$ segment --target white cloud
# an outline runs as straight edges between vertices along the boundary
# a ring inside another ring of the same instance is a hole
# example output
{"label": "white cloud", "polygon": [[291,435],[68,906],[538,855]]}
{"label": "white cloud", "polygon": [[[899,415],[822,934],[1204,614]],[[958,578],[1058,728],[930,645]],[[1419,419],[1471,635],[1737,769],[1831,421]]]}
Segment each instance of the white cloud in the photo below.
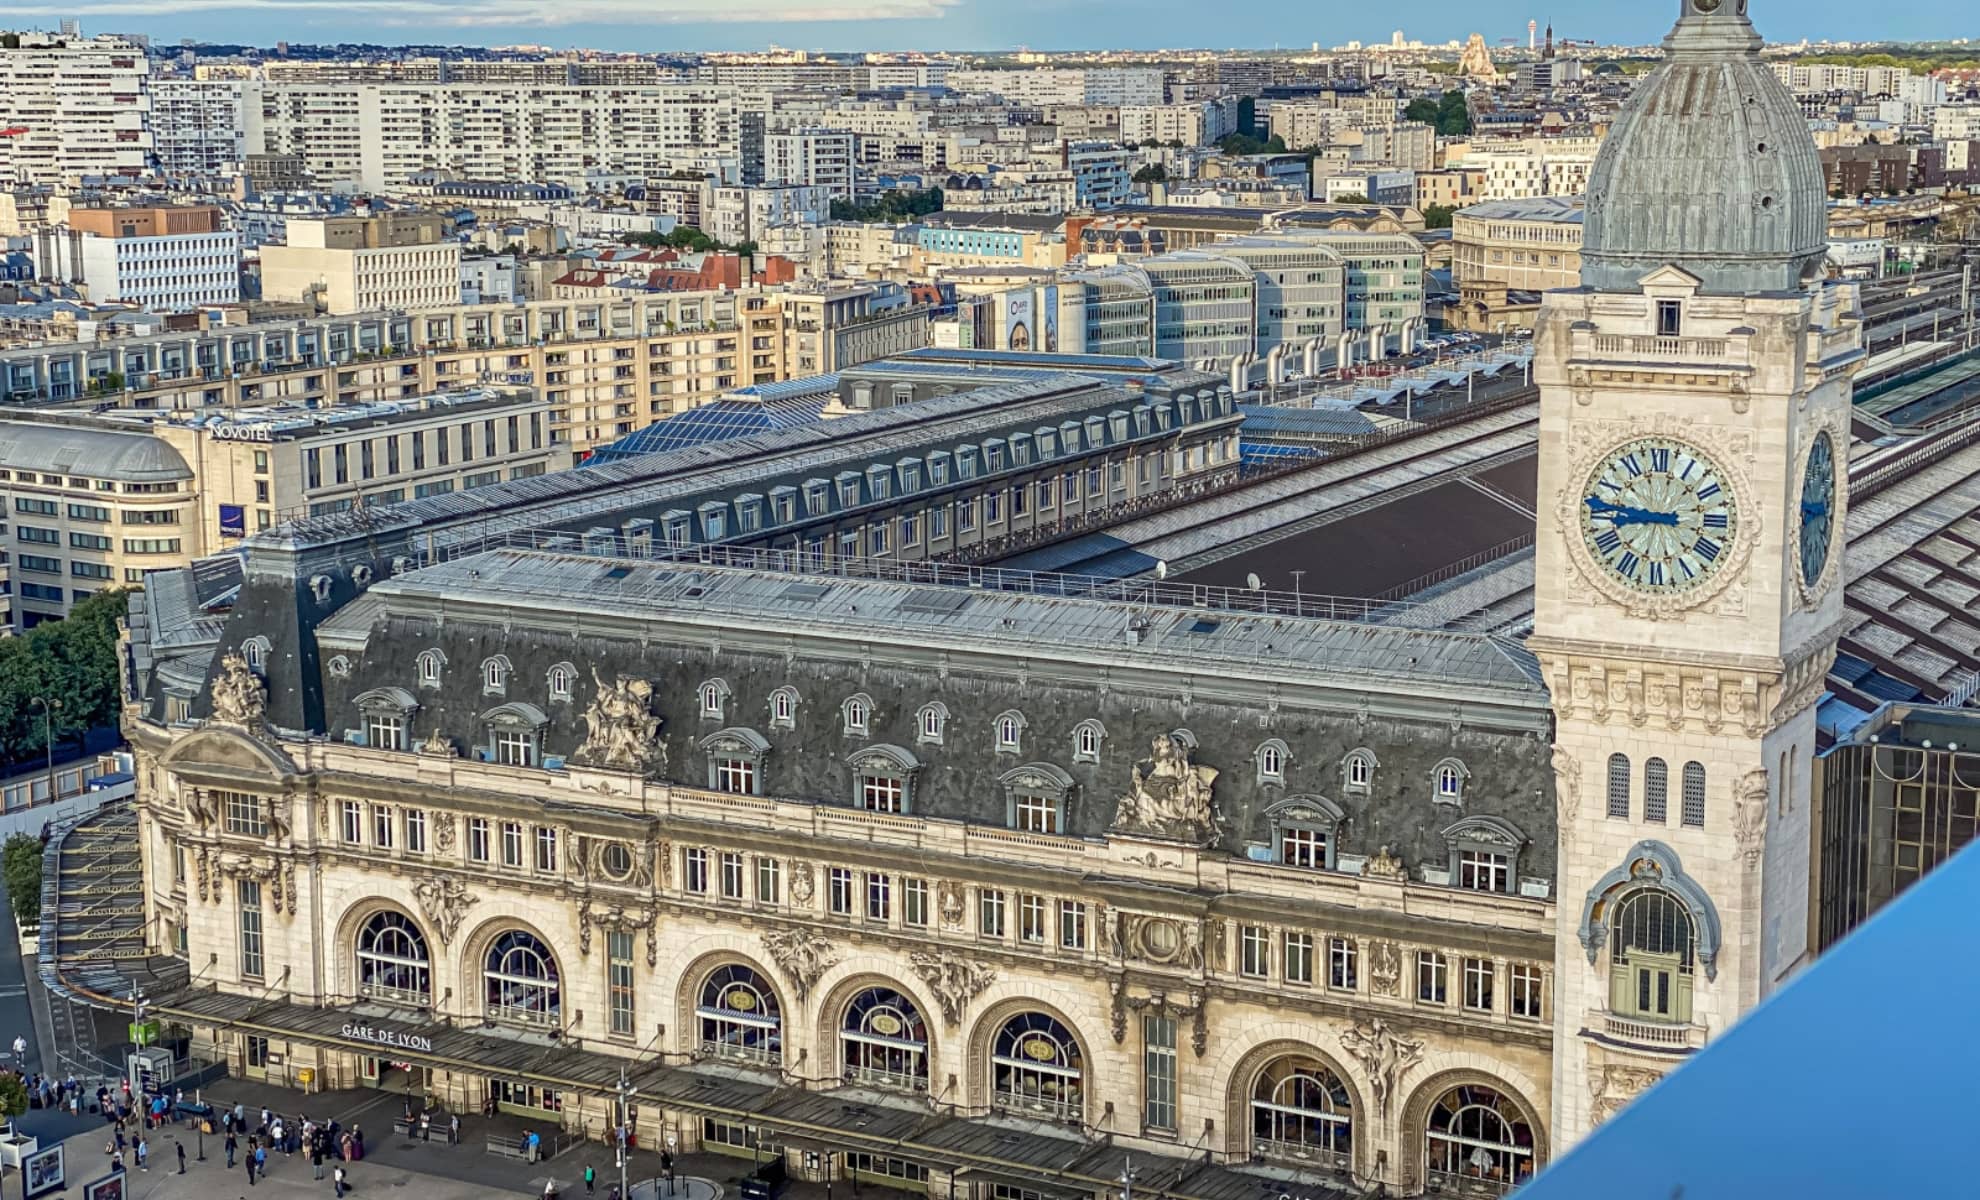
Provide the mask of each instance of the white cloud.
{"label": "white cloud", "polygon": [[857,4],[836,3],[832,0],[752,0],[732,5],[713,0],[469,0],[465,3],[436,0],[66,0],[60,3],[9,4],[10,15],[47,18],[162,17],[178,14],[232,12],[315,14],[326,12],[349,14],[374,25],[399,27],[554,26],[577,24],[664,25],[668,24],[872,21],[937,18],[960,0],[862,0]]}

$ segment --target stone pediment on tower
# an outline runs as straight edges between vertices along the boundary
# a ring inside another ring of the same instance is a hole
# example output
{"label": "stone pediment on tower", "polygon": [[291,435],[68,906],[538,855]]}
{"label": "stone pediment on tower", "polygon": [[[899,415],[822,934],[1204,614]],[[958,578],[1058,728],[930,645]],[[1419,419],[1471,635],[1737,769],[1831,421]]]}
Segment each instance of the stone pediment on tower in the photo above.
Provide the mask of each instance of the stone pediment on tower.
{"label": "stone pediment on tower", "polygon": [[1699,277],[1675,265],[1667,264],[1650,272],[1641,279],[1640,284],[1646,291],[1652,288],[1695,291],[1702,282]]}

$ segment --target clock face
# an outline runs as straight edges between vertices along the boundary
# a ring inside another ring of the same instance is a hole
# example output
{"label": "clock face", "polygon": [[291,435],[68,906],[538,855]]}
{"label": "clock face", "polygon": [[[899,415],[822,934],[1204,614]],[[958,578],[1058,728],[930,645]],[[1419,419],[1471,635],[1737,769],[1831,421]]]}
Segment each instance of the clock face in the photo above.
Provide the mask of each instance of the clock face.
{"label": "clock face", "polygon": [[1825,431],[1818,434],[1809,452],[1805,467],[1800,500],[1800,558],[1804,586],[1812,588],[1820,578],[1826,566],[1834,524],[1835,480],[1834,448],[1830,434]]}
{"label": "clock face", "polygon": [[1648,437],[1629,442],[1602,459],[1588,480],[1580,506],[1583,537],[1598,566],[1633,591],[1669,596],[1691,590],[1711,579],[1731,558],[1738,531],[1738,513],[1731,486],[1718,466],[1702,451],[1672,438]]}

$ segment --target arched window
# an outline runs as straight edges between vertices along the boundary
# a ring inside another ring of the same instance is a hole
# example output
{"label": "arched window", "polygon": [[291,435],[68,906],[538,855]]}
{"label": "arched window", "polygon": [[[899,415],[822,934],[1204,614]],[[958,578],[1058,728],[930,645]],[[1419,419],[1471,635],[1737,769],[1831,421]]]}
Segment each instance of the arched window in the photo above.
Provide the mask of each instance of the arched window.
{"label": "arched window", "polygon": [[1316,1058],[1288,1055],[1267,1065],[1254,1084],[1251,1101],[1253,1153],[1267,1159],[1318,1160],[1342,1170],[1350,1166],[1352,1143],[1352,1100],[1342,1080]]}
{"label": "arched window", "polygon": [[372,916],[359,931],[356,948],[360,996],[425,1007],[431,1000],[431,972],[429,955],[424,937],[410,918],[396,911],[386,910]]}
{"label": "arched window", "polygon": [[696,1011],[699,1025],[701,1054],[771,1065],[781,1064],[781,1007],[775,990],[753,969],[743,964],[727,964],[710,973],[702,986]]}
{"label": "arched window", "polygon": [[1608,817],[1628,820],[1630,814],[1631,766],[1629,758],[1621,753],[1615,753],[1609,757],[1607,765],[1606,807]]}
{"label": "arched window", "polygon": [[438,650],[427,650],[416,656],[419,685],[426,687],[436,687],[440,685],[445,659]]}
{"label": "arched window", "polygon": [[567,663],[559,663],[551,668],[547,677],[549,696],[552,701],[567,701],[571,699],[576,673],[574,667]]}
{"label": "arched window", "polygon": [[928,1036],[925,1022],[914,1004],[892,988],[873,987],[859,993],[847,1007],[841,1027],[844,1076],[848,1082],[872,1084],[921,1092],[928,1090]]}
{"label": "arched window", "polygon": [[1026,1012],[1010,1019],[998,1032],[992,1050],[993,1106],[1001,1110],[1073,1122],[1083,1119],[1083,1060],[1075,1038],[1061,1023],[1044,1013]]}
{"label": "arched window", "polygon": [[1432,1191],[1466,1192],[1483,1186],[1507,1191],[1529,1179],[1535,1170],[1534,1131],[1514,1101],[1491,1087],[1465,1084],[1441,1096],[1430,1112],[1426,1130],[1428,1182]]}
{"label": "arched window", "polygon": [[798,696],[794,689],[787,686],[776,689],[771,696],[771,728],[795,729],[795,711],[798,704]]}
{"label": "arched window", "polygon": [[489,1018],[561,1028],[559,972],[554,954],[533,934],[520,930],[509,930],[500,935],[490,946],[485,960],[486,1010]]}
{"label": "arched window", "polygon": [[1438,763],[1432,770],[1433,798],[1437,803],[1462,804],[1464,786],[1470,772],[1459,759],[1447,758]]}
{"label": "arched window", "polygon": [[[1684,826],[1702,828],[1705,822],[1706,784],[1705,769],[1699,762],[1693,761],[1685,764],[1682,772],[1681,821]],[[1791,778],[1784,778],[1781,783],[1783,797],[1787,795],[1791,786]]]}
{"label": "arched window", "polygon": [[1096,720],[1086,720],[1075,727],[1073,742],[1074,762],[1079,763],[1090,763],[1097,764],[1100,760],[1101,746],[1105,736],[1104,727]]}
{"label": "arched window", "polygon": [[507,681],[512,666],[505,656],[497,655],[488,658],[481,664],[484,694],[505,694]]}
{"label": "arched window", "polygon": [[258,675],[265,674],[267,657],[272,646],[267,638],[257,635],[244,641],[241,646],[242,655],[250,671]]}
{"label": "arched window", "polygon": [[703,683],[700,688],[700,700],[701,716],[705,718],[720,719],[724,716],[726,703],[731,694],[729,686],[723,679],[713,679]]}
{"label": "arched window", "polygon": [[842,703],[842,711],[844,722],[844,730],[846,734],[863,736],[868,734],[873,702],[863,693],[849,698]]}
{"label": "arched window", "polygon": [[1279,739],[1274,738],[1261,743],[1254,752],[1258,784],[1283,784],[1289,755],[1288,746]]}
{"label": "arched window", "polygon": [[1015,753],[1021,749],[1022,736],[1026,726],[1026,721],[1022,714],[1012,710],[999,715],[995,722],[996,751],[1007,753]]}
{"label": "arched window", "polygon": [[1644,821],[1661,824],[1667,821],[1668,768],[1665,761],[1658,757],[1652,757],[1644,763]]}
{"label": "arched window", "polygon": [[1379,764],[1373,752],[1364,748],[1357,748],[1346,755],[1342,763],[1342,776],[1344,789],[1350,792],[1366,793],[1371,789],[1373,772]]}
{"label": "arched window", "polygon": [[945,705],[939,702],[932,702],[921,707],[917,714],[917,739],[920,744],[942,745],[949,714]]}
{"label": "arched window", "polygon": [[1660,887],[1641,887],[1623,896],[1614,906],[1611,922],[1612,967],[1610,1009],[1616,1014],[1653,1021],[1690,1023],[1696,940],[1691,916],[1681,899]]}

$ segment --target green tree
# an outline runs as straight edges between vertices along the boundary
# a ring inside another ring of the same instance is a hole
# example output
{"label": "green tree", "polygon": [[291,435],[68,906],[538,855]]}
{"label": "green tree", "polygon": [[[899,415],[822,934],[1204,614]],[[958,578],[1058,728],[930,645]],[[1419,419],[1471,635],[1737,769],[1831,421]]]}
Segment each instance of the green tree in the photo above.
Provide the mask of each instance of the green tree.
{"label": "green tree", "polygon": [[[46,754],[44,731],[58,744],[79,738],[91,728],[115,723],[119,709],[119,675],[116,642],[118,621],[126,611],[126,590],[115,589],[103,591],[76,605],[68,618],[39,625],[22,638],[0,640],[0,757],[25,762]],[[62,707],[46,712],[36,699],[57,700]]]}
{"label": "green tree", "polygon": [[38,921],[42,876],[42,848],[39,838],[25,833],[17,833],[10,837],[0,849],[0,879],[4,880],[9,902],[16,917],[24,926]]}
{"label": "green tree", "polygon": [[1408,121],[1436,126],[1441,116],[1441,107],[1438,99],[1426,96],[1414,99],[1405,107],[1404,118]]}
{"label": "green tree", "polygon": [[1167,183],[1168,175],[1165,164],[1159,163],[1152,163],[1143,166],[1132,175],[1131,181],[1138,184]]}
{"label": "green tree", "polygon": [[1430,204],[1423,209],[1426,229],[1447,229],[1452,227],[1454,214],[1458,210],[1453,206]]}
{"label": "green tree", "polygon": [[758,244],[752,240],[745,240],[735,244],[732,248],[735,253],[745,258],[751,258],[758,253]]}
{"label": "green tree", "polygon": [[1365,205],[1371,203],[1369,197],[1362,193],[1344,193],[1331,202],[1347,205]]}
{"label": "green tree", "polygon": [[24,1080],[18,1075],[7,1073],[0,1075],[0,1109],[8,1119],[20,1116],[28,1112],[29,1098]]}

